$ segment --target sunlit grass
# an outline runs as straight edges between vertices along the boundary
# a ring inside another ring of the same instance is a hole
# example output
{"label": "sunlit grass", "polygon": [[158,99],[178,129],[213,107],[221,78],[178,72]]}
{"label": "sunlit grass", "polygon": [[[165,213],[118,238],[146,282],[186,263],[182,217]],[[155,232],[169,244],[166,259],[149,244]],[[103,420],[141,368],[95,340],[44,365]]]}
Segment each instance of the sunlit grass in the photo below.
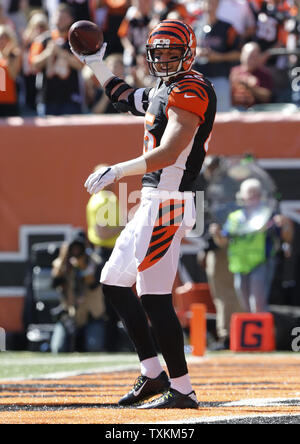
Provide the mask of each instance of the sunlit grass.
{"label": "sunlit grass", "polygon": [[96,353],[92,354],[88,353],[74,353],[54,355],[49,353],[15,352],[1,352],[0,357],[0,379],[11,378],[45,377],[45,376],[56,373],[81,372],[100,371],[106,368],[111,367],[122,370],[122,367],[132,366],[132,369],[139,364],[135,354],[125,353],[120,354]]}

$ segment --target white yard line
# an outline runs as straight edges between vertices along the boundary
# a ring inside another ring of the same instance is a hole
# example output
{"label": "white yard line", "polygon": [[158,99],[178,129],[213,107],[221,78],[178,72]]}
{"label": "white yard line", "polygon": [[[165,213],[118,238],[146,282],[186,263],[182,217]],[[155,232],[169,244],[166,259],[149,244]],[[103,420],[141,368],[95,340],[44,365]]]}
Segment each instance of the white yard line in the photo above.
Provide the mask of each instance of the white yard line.
{"label": "white yard line", "polygon": [[11,358],[5,359],[0,357],[0,365],[18,365],[23,366],[30,365],[28,366],[39,365],[68,364],[95,363],[99,363],[107,361],[114,362],[119,362],[122,360],[133,362],[137,362],[137,358],[136,355],[121,355],[101,355],[93,357],[91,356],[79,356],[73,357],[70,355],[69,357],[57,355],[55,356],[52,355],[48,357],[36,358],[32,356],[25,357],[19,358]]}
{"label": "white yard line", "polygon": [[270,414],[258,413],[260,414],[248,415],[241,415],[213,416],[197,417],[193,417],[188,419],[160,422],[155,422],[155,424],[197,424],[204,423],[208,424],[222,421],[229,421],[245,419],[261,418],[284,417],[290,416],[293,417],[299,417],[300,419],[300,414],[286,413],[274,413]]}
{"label": "white yard line", "polygon": [[140,365],[128,364],[122,365],[117,365],[101,367],[88,370],[81,369],[70,371],[60,371],[49,373],[30,375],[23,377],[4,378],[0,379],[0,383],[22,381],[40,379],[62,379],[66,378],[85,374],[104,373],[127,371],[133,371],[138,369]]}

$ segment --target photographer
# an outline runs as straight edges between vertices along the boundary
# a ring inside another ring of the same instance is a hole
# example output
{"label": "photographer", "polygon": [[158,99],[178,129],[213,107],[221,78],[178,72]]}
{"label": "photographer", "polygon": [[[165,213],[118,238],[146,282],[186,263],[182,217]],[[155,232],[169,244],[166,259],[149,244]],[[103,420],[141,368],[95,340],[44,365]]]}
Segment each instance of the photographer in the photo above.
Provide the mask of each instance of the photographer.
{"label": "photographer", "polygon": [[275,274],[277,257],[282,244],[284,243],[287,255],[290,250],[294,234],[294,227],[292,221],[285,216],[279,214],[271,199],[267,199],[264,193],[266,187],[262,181],[255,177],[249,177],[241,182],[240,189],[236,195],[239,206],[228,214],[225,224],[221,225],[214,223],[210,225],[210,232],[216,245],[221,248],[228,247],[228,268],[233,275],[234,287],[243,311],[255,313],[269,311],[269,300],[271,285]]}
{"label": "photographer", "polygon": [[53,282],[53,286],[60,289],[62,293],[62,303],[51,312],[57,317],[57,323],[51,341],[51,351],[55,353],[62,352],[70,352],[75,350],[78,344],[78,340],[81,336],[83,340],[83,349],[90,352],[103,350],[104,344],[104,320],[105,306],[102,291],[99,282],[98,272],[100,259],[95,253],[86,248],[86,236],[81,232],[74,236],[73,240],[69,243],[64,243],[61,247],[58,258],[54,260],[52,272]]}

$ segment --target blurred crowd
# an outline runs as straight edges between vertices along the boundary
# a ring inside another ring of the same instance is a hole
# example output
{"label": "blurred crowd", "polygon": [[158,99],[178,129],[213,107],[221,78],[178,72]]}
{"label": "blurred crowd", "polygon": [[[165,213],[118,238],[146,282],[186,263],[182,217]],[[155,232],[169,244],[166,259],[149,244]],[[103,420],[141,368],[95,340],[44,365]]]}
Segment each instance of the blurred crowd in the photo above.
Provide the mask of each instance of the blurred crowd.
{"label": "blurred crowd", "polygon": [[0,117],[15,116],[35,116],[92,113],[113,113],[114,111],[90,70],[79,62],[70,51],[67,39],[69,27],[77,20],[92,20],[103,29],[105,40],[108,44],[106,56],[107,63],[116,75],[124,77],[132,86],[151,86],[155,80],[149,75],[145,57],[145,45],[149,31],[160,21],[167,18],[181,19],[194,27],[198,43],[196,60],[194,68],[212,81],[215,87],[218,99],[218,111],[228,111],[235,109],[242,111],[269,104],[288,103],[300,104],[299,91],[292,91],[292,71],[299,63],[300,21],[299,0],[0,0],[0,66],[1,70],[0,101]]}

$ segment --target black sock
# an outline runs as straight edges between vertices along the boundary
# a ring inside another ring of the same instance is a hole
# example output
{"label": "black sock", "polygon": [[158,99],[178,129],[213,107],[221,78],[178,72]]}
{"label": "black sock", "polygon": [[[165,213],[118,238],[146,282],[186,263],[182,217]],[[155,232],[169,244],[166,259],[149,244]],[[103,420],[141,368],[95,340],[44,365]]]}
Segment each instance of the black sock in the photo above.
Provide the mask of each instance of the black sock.
{"label": "black sock", "polygon": [[171,378],[176,378],[184,375],[188,373],[186,361],[184,353],[184,340],[183,331],[173,306],[171,294],[157,295],[152,295],[143,295],[141,298],[143,306],[149,317],[157,340],[161,351],[167,365],[169,373]]}
{"label": "black sock", "polygon": [[103,284],[103,291],[105,295],[110,301],[119,315],[128,334],[136,349],[140,361],[156,356],[157,354],[145,312],[140,301],[131,288],[107,285]]}

